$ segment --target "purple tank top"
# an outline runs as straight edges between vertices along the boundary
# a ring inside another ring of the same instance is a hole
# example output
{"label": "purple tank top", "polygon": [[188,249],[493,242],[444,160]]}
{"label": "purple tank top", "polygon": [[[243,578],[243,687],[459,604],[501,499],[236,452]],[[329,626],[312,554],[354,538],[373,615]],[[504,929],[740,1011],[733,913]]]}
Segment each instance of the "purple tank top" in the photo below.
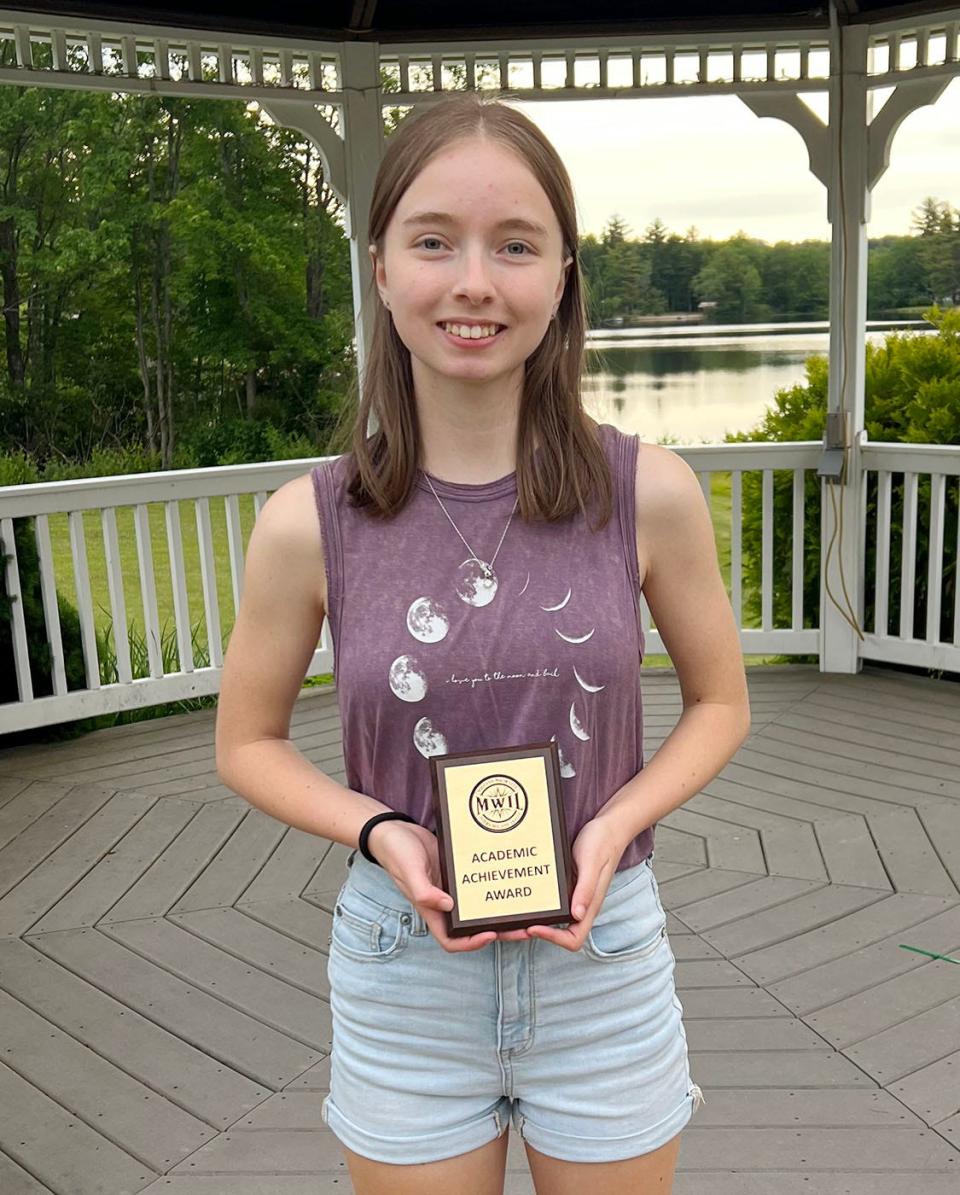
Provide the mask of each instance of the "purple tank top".
{"label": "purple tank top", "polygon": [[[516,513],[495,561],[496,591],[462,563],[469,554],[420,473],[411,501],[393,520],[377,520],[350,506],[345,492],[350,458],[346,454],[311,470],[323,542],[347,785],[435,830],[428,756],[557,739],[560,752],[564,809],[571,841],[607,800],[644,766],[640,667],[643,649],[635,533],[635,469],[639,441],[604,423],[598,431],[615,481],[614,515],[603,529],[594,533],[582,515],[559,523],[526,522]],[[456,525],[481,560],[492,558],[517,496],[516,473],[479,486],[430,479]],[[652,853],[655,822],[626,846],[617,871],[635,865]]]}

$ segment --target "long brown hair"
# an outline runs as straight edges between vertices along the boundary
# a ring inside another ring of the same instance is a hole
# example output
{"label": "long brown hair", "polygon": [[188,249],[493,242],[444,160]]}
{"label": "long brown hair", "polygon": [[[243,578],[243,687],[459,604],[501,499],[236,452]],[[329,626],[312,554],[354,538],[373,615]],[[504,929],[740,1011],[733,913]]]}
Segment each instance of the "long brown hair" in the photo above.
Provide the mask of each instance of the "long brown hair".
{"label": "long brown hair", "polygon": [[[593,506],[598,516],[596,530],[605,525],[613,512],[613,480],[594,424],[583,409],[580,390],[586,323],[583,284],[579,261],[575,202],[569,176],[555,149],[533,122],[509,105],[471,92],[435,103],[422,114],[408,117],[390,138],[375,181],[369,220],[370,241],[381,255],[387,226],[404,192],[435,153],[461,139],[483,135],[507,146],[525,162],[546,192],[561,229],[565,256],[572,257],[560,305],[542,340],[526,362],[517,434],[517,479],[520,515],[525,519],[560,520]],[[419,461],[419,431],[410,355],[382,304],[376,301],[371,342],[360,398],[352,429],[353,473],[347,489],[352,503],[375,517],[392,517],[406,505],[414,489]],[[372,415],[378,430],[367,433]],[[373,287],[364,301],[376,300]]]}

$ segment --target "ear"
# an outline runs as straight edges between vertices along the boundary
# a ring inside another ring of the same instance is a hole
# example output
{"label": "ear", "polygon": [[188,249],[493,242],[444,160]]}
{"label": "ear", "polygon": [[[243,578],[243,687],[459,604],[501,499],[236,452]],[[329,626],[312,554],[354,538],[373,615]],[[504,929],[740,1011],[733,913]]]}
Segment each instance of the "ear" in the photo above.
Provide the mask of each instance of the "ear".
{"label": "ear", "polygon": [[562,267],[560,276],[555,293],[555,300],[558,306],[561,301],[573,260],[572,254],[562,262]]}
{"label": "ear", "polygon": [[381,301],[383,301],[383,289],[386,285],[386,278],[383,260],[381,255],[378,255],[375,244],[371,244],[368,248],[373,268],[374,282],[380,294]]}

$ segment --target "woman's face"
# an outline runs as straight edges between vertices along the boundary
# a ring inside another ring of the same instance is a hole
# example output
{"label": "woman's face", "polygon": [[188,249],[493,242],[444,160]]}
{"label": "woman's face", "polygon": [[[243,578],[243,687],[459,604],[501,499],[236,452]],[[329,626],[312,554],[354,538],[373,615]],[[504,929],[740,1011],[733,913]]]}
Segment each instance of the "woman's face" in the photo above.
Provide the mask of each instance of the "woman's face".
{"label": "woman's face", "polygon": [[564,259],[560,227],[545,191],[523,161],[506,147],[485,138],[469,138],[445,147],[426,164],[402,197],[386,229],[382,255],[373,254],[377,287],[391,314],[398,333],[411,354],[415,380],[489,383],[517,372],[539,344],[560,301],[570,259]]}

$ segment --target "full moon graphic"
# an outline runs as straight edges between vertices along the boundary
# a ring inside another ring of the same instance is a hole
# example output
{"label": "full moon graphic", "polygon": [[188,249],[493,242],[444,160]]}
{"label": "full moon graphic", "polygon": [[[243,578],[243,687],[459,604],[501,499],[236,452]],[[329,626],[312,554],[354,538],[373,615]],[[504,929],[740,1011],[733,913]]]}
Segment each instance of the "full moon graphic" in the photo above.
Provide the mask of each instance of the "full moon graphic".
{"label": "full moon graphic", "polygon": [[428,689],[427,679],[416,658],[410,655],[401,655],[394,660],[389,669],[389,685],[394,694],[403,701],[416,702],[424,698]]}
{"label": "full moon graphic", "polygon": [[450,623],[442,604],[427,596],[423,596],[416,599],[409,607],[406,618],[408,630],[413,637],[424,643],[433,643],[441,641],[448,634]]}
{"label": "full moon graphic", "polygon": [[468,558],[459,567],[457,571],[456,591],[461,599],[470,606],[483,607],[489,604],[496,595],[498,584],[495,573],[489,565],[475,558]]}
{"label": "full moon graphic", "polygon": [[413,733],[413,741],[419,752],[425,757],[444,754],[448,752],[447,742],[442,732],[434,726],[429,718],[423,717],[416,723]]}

